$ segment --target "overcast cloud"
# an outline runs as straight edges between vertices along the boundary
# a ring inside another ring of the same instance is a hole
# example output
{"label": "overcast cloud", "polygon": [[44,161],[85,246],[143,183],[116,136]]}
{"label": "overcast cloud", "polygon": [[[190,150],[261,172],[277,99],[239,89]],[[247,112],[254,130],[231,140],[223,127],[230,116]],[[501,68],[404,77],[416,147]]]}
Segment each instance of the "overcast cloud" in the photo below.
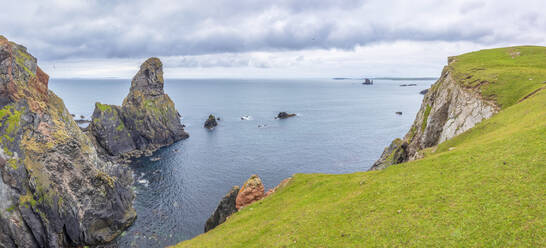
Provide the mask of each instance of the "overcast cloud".
{"label": "overcast cloud", "polygon": [[272,1],[245,0],[189,1],[112,0],[83,1],[69,0],[9,1],[3,0],[0,18],[0,33],[25,46],[39,59],[41,65],[54,77],[130,77],[140,62],[146,57],[159,56],[166,66],[166,77],[245,77],[252,76],[317,77],[370,75],[385,76],[437,76],[446,56],[479,49],[511,45],[546,45],[546,2],[542,0],[513,1],[503,0],[480,1],[378,0],[286,0]]}

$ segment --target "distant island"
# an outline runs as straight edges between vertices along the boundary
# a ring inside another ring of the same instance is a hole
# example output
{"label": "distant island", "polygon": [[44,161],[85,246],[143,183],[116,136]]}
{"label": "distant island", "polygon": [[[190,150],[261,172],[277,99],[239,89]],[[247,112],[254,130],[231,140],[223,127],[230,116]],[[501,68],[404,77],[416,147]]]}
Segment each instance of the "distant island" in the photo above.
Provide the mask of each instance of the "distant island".
{"label": "distant island", "polygon": [[[367,79],[376,80],[383,80],[408,81],[427,80],[436,80],[439,78],[437,77],[373,77]],[[354,78],[338,77],[334,77],[333,80],[364,80],[367,78]]]}

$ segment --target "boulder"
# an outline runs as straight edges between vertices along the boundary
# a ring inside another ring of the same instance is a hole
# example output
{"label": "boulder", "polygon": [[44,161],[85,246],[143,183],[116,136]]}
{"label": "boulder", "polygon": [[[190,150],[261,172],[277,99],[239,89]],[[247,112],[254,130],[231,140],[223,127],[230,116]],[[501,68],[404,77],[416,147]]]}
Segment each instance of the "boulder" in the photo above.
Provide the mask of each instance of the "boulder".
{"label": "boulder", "polygon": [[296,114],[290,114],[286,112],[282,112],[278,113],[278,114],[276,118],[279,119],[284,119],[296,116]]}
{"label": "boulder", "polygon": [[205,233],[206,232],[225,222],[230,215],[238,211],[236,207],[236,199],[238,195],[239,191],[239,186],[233,186],[231,190],[224,196],[218,205],[216,209],[206,222],[204,229]]}
{"label": "boulder", "polygon": [[91,139],[82,132],[60,98],[48,89],[48,76],[38,67],[36,58],[27,52],[26,48],[0,36],[0,144],[1,148],[0,161],[0,247],[78,247],[99,245],[113,240],[132,224],[136,216],[132,205],[134,194],[131,188],[132,182],[132,173],[126,166],[101,160]]}
{"label": "boulder", "polygon": [[265,194],[264,193],[264,186],[261,179],[256,175],[252,175],[244,184],[241,188],[237,196],[236,201],[236,209],[240,209],[250,204],[263,198]]}
{"label": "boulder", "polygon": [[430,89],[427,89],[420,91],[420,94],[425,95],[429,90]]}
{"label": "boulder", "polygon": [[210,114],[207,120],[205,121],[204,126],[205,128],[212,129],[218,125],[217,122],[217,120],[214,115]]}
{"label": "boulder", "polygon": [[180,122],[180,115],[168,95],[164,93],[164,85],[162,63],[158,58],[150,58],[141,65],[140,69],[133,78],[129,94],[124,100],[122,106],[109,105],[96,103],[93,118],[89,128],[97,143],[111,156],[122,156],[137,157],[143,155],[150,155],[154,151],[162,147],[170,145],[189,136],[184,130],[184,126]]}

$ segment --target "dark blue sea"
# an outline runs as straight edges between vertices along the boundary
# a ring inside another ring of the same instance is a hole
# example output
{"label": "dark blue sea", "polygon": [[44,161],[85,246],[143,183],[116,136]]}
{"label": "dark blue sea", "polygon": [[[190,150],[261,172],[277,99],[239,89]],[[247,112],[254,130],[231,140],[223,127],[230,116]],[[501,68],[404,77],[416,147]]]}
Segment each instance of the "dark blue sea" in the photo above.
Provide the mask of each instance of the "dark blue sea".
{"label": "dark blue sea", "polygon": [[[220,200],[233,185],[242,185],[251,174],[259,174],[267,189],[276,186],[279,182],[295,173],[348,173],[367,170],[380,155],[383,149],[393,139],[406,133],[415,117],[423,96],[418,93],[432,84],[434,80],[422,81],[375,80],[374,85],[362,85],[359,80],[301,79],[295,80],[241,79],[166,79],[165,91],[171,97],[180,113],[190,138],[158,151],[154,156],[162,159],[153,163],[148,157],[134,162],[130,167],[134,170],[136,198],[134,204],[138,217],[134,225],[114,243],[122,247],[165,247],[196,236],[202,233],[206,219],[211,215]],[[95,80],[69,79],[51,79],[50,88],[62,98],[70,112],[78,116],[91,117],[95,101],[120,105],[129,91],[130,79]],[[202,125],[210,113],[220,117],[219,126],[209,132]],[[273,119],[279,111],[297,113],[296,117],[283,120]],[[399,87],[407,83],[417,83],[416,87]],[[248,120],[241,120],[241,116],[249,116]]]}

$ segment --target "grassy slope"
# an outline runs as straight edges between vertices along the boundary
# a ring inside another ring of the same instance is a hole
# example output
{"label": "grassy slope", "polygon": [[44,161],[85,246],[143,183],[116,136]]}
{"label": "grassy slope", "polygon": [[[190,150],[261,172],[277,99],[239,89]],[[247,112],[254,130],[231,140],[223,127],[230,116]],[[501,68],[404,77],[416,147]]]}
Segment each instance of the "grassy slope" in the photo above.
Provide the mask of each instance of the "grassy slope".
{"label": "grassy slope", "polygon": [[[212,231],[176,246],[181,247],[320,247],[429,246],[438,247],[499,246],[546,247],[546,89],[519,104],[517,101],[542,85],[527,82],[514,86],[519,81],[503,81],[508,79],[502,79],[494,91],[504,108],[499,114],[457,137],[439,145],[436,152],[429,151],[427,157],[423,159],[390,167],[382,171],[367,172],[339,175],[309,174],[296,174],[288,186],[269,197],[246,208]],[[511,78],[526,78],[514,69]],[[525,73],[540,69],[534,68],[520,69]],[[533,77],[543,79],[546,73],[542,72]]]}
{"label": "grassy slope", "polygon": [[[456,57],[456,61],[449,65],[457,72],[455,76],[456,80],[470,87],[480,87],[482,93],[486,98],[494,100],[503,108],[508,107],[516,103],[523,97],[537,89],[546,86],[546,52],[546,47],[536,46],[521,46],[514,47],[491,49],[468,53]],[[482,81],[487,81],[488,83],[480,85]]]}

